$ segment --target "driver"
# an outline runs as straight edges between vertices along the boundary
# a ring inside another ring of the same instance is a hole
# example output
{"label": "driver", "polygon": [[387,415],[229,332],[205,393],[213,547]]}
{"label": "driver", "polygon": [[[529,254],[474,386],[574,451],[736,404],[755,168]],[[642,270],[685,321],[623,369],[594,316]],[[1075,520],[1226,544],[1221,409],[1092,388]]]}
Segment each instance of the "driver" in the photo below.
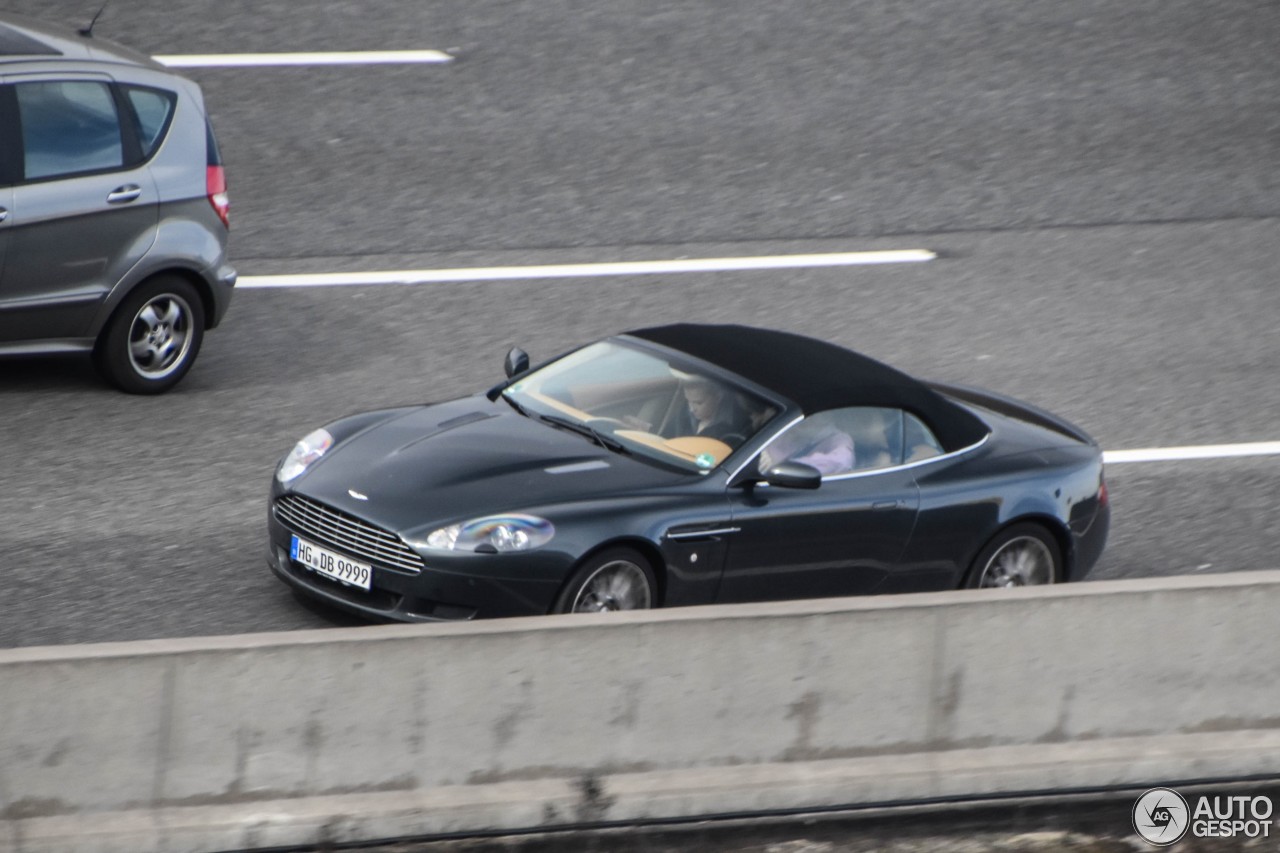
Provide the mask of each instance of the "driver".
{"label": "driver", "polygon": [[692,422],[693,430],[696,434],[729,442],[736,445],[744,440],[744,429],[737,416],[731,397],[723,386],[705,377],[695,377],[683,382],[682,391]]}

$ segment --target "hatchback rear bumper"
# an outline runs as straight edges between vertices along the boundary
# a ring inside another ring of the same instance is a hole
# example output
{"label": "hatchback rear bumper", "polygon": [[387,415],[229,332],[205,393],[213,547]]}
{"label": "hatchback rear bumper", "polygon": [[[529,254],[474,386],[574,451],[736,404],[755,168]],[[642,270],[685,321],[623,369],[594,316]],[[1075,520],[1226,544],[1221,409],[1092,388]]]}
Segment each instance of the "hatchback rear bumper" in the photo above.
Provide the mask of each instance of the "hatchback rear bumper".
{"label": "hatchback rear bumper", "polygon": [[228,310],[238,276],[237,270],[228,263],[223,263],[216,271],[210,283],[213,296],[212,304],[213,308],[209,313],[206,319],[206,328],[212,329],[218,326]]}

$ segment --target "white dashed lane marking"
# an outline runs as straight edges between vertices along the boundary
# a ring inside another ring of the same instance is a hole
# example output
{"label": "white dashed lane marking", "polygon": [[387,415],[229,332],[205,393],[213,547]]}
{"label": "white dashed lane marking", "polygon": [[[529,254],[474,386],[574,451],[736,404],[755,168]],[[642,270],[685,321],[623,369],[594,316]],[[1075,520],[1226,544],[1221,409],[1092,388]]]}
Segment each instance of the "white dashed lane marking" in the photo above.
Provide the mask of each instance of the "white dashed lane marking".
{"label": "white dashed lane marking", "polygon": [[1104,462],[1110,464],[1149,462],[1160,462],[1247,457],[1280,455],[1280,441],[1190,446],[1105,451]]}
{"label": "white dashed lane marking", "polygon": [[318,287],[326,286],[411,285],[456,282],[647,275],[831,267],[925,262],[936,259],[935,252],[919,249],[904,250],[642,261],[410,270],[340,273],[319,273],[240,276],[237,286],[243,288]]}
{"label": "white dashed lane marking", "polygon": [[157,55],[152,58],[167,66],[175,68],[291,66],[414,64],[444,64],[454,61],[453,55],[437,50],[399,50],[393,51],[299,52],[293,53],[198,54],[173,55]]}

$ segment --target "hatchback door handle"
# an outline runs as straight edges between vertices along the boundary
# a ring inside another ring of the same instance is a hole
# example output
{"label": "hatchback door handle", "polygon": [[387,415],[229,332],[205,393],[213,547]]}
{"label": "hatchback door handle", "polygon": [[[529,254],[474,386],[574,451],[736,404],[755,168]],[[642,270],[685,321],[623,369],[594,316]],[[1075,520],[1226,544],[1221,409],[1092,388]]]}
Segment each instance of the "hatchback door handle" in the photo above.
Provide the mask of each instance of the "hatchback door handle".
{"label": "hatchback door handle", "polygon": [[120,204],[135,201],[141,194],[142,190],[137,184],[129,184],[120,187],[108,194],[107,201],[110,204]]}

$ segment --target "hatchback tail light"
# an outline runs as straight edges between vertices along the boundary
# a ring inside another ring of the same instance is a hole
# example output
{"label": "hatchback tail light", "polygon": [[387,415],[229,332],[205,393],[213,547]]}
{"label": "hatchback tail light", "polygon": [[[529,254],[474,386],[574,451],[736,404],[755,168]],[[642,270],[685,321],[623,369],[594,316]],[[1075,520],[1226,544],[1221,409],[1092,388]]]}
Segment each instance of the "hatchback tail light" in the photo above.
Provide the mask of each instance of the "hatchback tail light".
{"label": "hatchback tail light", "polygon": [[227,190],[225,170],[218,145],[211,125],[206,118],[206,152],[207,156],[206,183],[207,199],[225,227],[230,228],[229,217],[230,208]]}
{"label": "hatchback tail light", "polygon": [[212,166],[207,166],[206,175],[206,184],[208,200],[222,222],[229,230],[229,201],[226,184],[225,169],[222,165]]}

